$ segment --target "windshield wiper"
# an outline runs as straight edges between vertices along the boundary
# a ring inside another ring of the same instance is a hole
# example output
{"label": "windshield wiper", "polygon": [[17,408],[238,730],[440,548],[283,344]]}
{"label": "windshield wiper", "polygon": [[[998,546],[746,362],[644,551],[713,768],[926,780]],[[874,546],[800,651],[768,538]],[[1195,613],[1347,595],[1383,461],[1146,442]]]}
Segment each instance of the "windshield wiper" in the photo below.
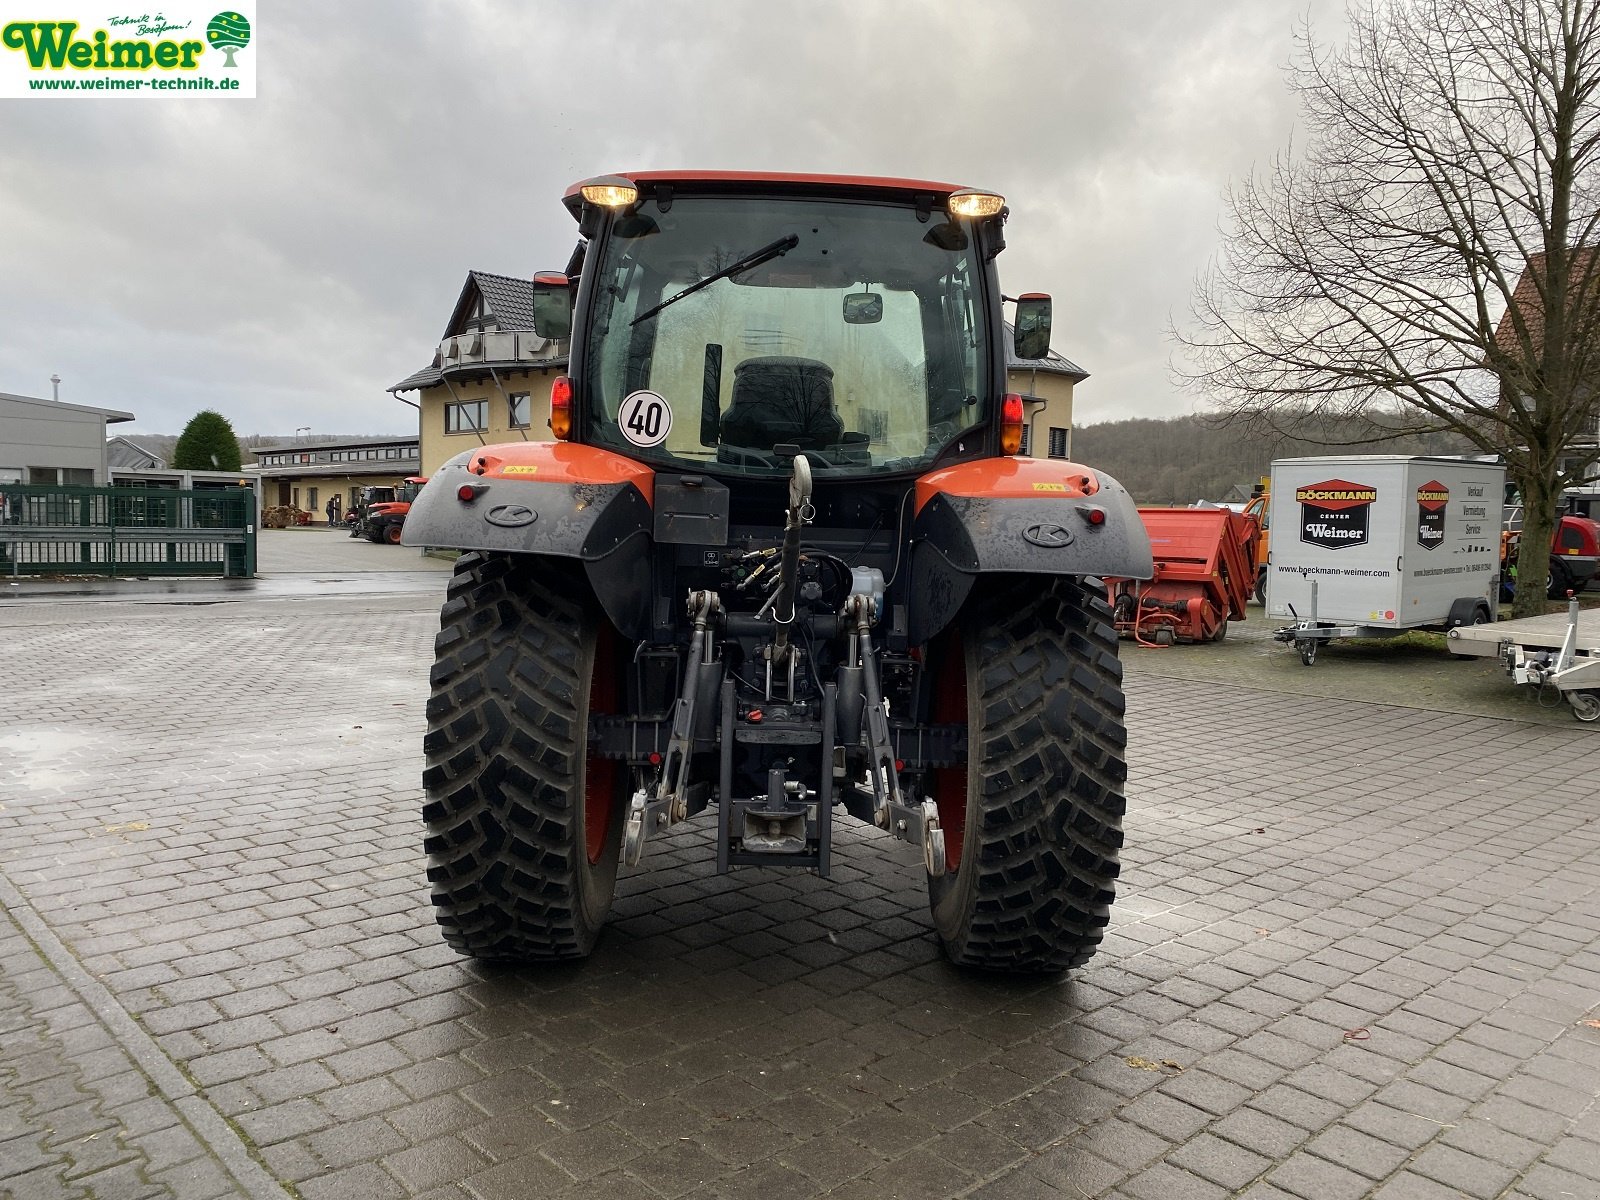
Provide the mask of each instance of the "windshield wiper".
{"label": "windshield wiper", "polygon": [[722,279],[744,270],[750,269],[785,253],[797,246],[799,240],[796,235],[790,234],[746,255],[718,271],[694,283],[639,315],[630,323],[630,327],[656,314],[680,300]]}

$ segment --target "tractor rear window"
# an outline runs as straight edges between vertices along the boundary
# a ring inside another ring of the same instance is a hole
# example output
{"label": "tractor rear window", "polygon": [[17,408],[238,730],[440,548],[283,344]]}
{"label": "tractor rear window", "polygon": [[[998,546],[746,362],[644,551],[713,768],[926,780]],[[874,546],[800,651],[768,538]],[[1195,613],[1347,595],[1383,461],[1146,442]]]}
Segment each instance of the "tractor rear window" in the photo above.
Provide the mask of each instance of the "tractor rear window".
{"label": "tractor rear window", "polygon": [[917,469],[963,431],[982,422],[988,354],[980,297],[983,270],[969,231],[937,214],[921,222],[911,208],[856,202],[679,196],[665,214],[650,200],[615,228],[598,263],[591,256],[594,302],[587,329],[586,440],[640,457],[729,472],[787,474],[786,455],[804,451],[817,472],[857,473]]}

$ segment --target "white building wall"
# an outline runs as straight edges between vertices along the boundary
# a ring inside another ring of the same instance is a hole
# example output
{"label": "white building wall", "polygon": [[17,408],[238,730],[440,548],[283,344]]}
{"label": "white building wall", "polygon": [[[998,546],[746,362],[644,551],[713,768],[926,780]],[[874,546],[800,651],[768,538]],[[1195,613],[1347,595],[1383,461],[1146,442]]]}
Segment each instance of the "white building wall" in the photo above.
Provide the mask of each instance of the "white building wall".
{"label": "white building wall", "polygon": [[0,396],[0,482],[27,482],[29,467],[92,470],[95,485],[103,485],[108,481],[106,450],[106,411],[24,397]]}

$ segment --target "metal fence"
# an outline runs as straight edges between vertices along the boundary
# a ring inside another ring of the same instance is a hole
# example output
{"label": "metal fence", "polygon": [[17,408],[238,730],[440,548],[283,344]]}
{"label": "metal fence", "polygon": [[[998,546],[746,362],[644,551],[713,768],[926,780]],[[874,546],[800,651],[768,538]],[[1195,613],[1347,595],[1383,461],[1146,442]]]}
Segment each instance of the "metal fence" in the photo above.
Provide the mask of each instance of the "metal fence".
{"label": "metal fence", "polygon": [[253,576],[256,569],[256,517],[254,492],[247,488],[193,490],[0,484],[0,576],[35,575],[86,575],[111,576],[194,575]]}

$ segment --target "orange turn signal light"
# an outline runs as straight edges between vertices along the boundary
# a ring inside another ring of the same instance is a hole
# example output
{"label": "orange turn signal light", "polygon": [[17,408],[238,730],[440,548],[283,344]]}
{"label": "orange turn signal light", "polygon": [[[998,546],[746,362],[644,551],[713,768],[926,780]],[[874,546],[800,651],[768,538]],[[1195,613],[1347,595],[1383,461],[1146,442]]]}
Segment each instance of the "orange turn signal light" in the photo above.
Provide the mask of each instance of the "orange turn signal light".
{"label": "orange turn signal light", "polygon": [[572,433],[572,386],[569,376],[561,375],[554,379],[551,387],[549,424],[553,437],[558,440],[569,440]]}
{"label": "orange turn signal light", "polygon": [[1000,437],[1000,450],[1003,455],[1012,456],[1017,455],[1021,449],[1024,420],[1024,409],[1023,400],[1020,394],[1008,393],[1003,398],[1001,408]]}

